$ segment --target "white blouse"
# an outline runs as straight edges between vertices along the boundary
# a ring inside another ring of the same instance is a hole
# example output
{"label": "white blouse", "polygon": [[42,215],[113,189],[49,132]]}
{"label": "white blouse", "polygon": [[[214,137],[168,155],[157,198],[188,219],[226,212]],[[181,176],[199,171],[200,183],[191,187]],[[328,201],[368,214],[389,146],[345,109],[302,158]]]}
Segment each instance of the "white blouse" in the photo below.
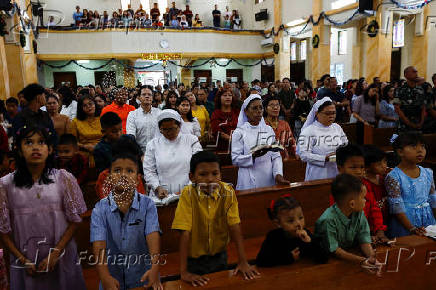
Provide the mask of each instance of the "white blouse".
{"label": "white blouse", "polygon": [[234,165],[239,167],[238,172],[238,179],[236,189],[241,190],[273,186],[275,185],[275,178],[278,174],[283,175],[283,165],[281,156],[279,152],[269,152],[263,156],[259,157],[254,160],[250,150],[255,146],[267,144],[271,144],[275,142],[275,134],[273,130],[270,126],[263,124],[256,126],[252,126],[250,123],[246,122],[243,126],[239,127],[233,132],[231,141],[232,155],[232,162]]}
{"label": "white blouse", "polygon": [[202,150],[199,140],[196,136],[188,134],[179,134],[175,141],[170,141],[162,135],[156,137],[147,144],[145,157],[143,163],[144,174],[147,185],[150,186],[154,192],[158,186],[161,186],[168,190],[169,193],[176,193],[181,191],[184,187],[190,183],[189,179],[190,163],[192,155]]}
{"label": "white blouse", "polygon": [[69,106],[62,105],[62,107],[60,113],[61,114],[68,116],[71,119],[69,120],[73,120],[77,115],[77,101],[73,100]]}
{"label": "white blouse", "polygon": [[193,121],[191,122],[186,122],[182,120],[181,128],[180,133],[183,134],[191,134],[195,136],[200,137],[201,135],[201,128],[197,118],[194,117]]}
{"label": "white blouse", "polygon": [[328,154],[333,153],[340,147],[348,144],[348,140],[340,125],[334,123],[327,127],[316,121],[304,129],[299,136],[297,147],[297,151],[302,161],[307,163],[306,170],[305,181],[333,178],[338,174],[336,162],[326,162],[325,159]]}

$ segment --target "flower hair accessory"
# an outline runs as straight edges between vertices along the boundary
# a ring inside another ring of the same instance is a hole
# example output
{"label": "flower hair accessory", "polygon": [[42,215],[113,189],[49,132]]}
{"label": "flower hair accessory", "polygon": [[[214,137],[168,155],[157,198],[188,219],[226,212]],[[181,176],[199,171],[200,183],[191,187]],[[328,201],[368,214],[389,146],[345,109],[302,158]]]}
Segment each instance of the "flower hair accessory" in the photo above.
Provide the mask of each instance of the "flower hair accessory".
{"label": "flower hair accessory", "polygon": [[[274,211],[275,201],[276,200],[271,200],[270,207],[271,212],[273,212]],[[285,194],[279,197],[281,198],[285,198],[292,197],[292,195],[290,194]]]}
{"label": "flower hair accessory", "polygon": [[390,144],[392,145],[398,137],[400,135],[396,134],[393,134],[391,138],[390,139]]}

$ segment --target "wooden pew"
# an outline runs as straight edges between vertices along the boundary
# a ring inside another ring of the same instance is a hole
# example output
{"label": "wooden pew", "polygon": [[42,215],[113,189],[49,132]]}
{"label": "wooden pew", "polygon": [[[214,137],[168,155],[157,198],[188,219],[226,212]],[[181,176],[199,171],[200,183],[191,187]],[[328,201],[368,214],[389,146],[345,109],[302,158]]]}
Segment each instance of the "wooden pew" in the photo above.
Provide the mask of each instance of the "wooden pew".
{"label": "wooden pew", "polygon": [[[289,186],[277,186],[236,192],[238,199],[241,222],[241,226],[244,238],[245,249],[249,260],[254,260],[262,242],[267,232],[275,227],[267,217],[267,208],[272,200],[277,198],[284,194],[291,193],[295,198],[299,200],[303,208],[307,227],[313,227],[317,219],[328,206],[331,180],[320,180],[308,182],[294,183]],[[179,248],[179,232],[171,230],[171,227],[177,204],[173,203],[168,206],[158,208],[159,221],[162,232],[161,243],[162,241],[162,253],[167,255],[167,264],[161,268],[161,277],[173,275],[177,275],[179,268],[179,258],[177,252]],[[80,226],[76,233],[75,238],[78,245],[78,252],[87,250],[89,254],[93,252],[89,239],[89,231],[91,210],[82,216],[84,221]],[[237,252],[232,242],[228,250],[228,260],[230,264],[237,262]],[[95,277],[95,268],[85,269],[87,277]]]}
{"label": "wooden pew", "polygon": [[[242,222],[242,231],[245,238],[263,236],[274,227],[267,217],[267,208],[272,200],[277,198],[284,194],[289,193],[293,195],[302,205],[304,212],[307,226],[313,226],[316,220],[329,205],[329,199],[331,180],[327,179],[307,182],[293,183],[289,186],[276,186],[236,192],[238,200],[240,217]],[[177,202],[164,207],[158,207],[158,211],[159,221],[162,232],[162,253],[169,253],[178,251],[178,244],[177,233],[171,230],[171,226],[174,218]],[[90,249],[89,233],[91,210],[89,210],[82,216],[83,220],[75,236],[79,251],[82,250]]]}
{"label": "wooden pew", "polygon": [[[270,268],[259,268],[261,277],[246,282],[240,275],[231,277],[230,270],[206,275],[211,279],[204,289],[258,289],[337,289],[341,290],[356,289],[415,289],[432,289],[436,283],[436,259],[436,243],[428,238],[415,236],[408,236],[397,239],[397,245],[391,248],[381,246],[377,248],[377,257],[380,262],[386,262],[381,277],[369,274],[357,265],[352,264],[332,258],[326,265],[316,265],[306,260],[301,260],[292,265]],[[193,289],[194,287],[182,281],[178,280],[164,283],[164,289]]]}
{"label": "wooden pew", "polygon": [[365,125],[364,128],[364,144],[371,144],[376,146],[385,151],[392,151],[392,147],[390,143],[390,140],[396,129],[392,128],[374,128],[370,126]]}
{"label": "wooden pew", "polygon": [[[284,178],[292,182],[300,182],[304,181],[305,177],[306,163],[303,162],[294,158],[290,158],[283,161],[283,170]],[[232,184],[236,187],[238,174],[238,167],[231,165],[226,166],[222,166],[221,169],[222,181]]]}
{"label": "wooden pew", "polygon": [[348,141],[354,144],[357,144],[358,142],[357,123],[343,123],[339,125],[342,127],[342,128],[347,137]]}
{"label": "wooden pew", "polygon": [[426,157],[422,164],[420,164],[424,167],[433,169],[434,174],[433,176],[436,183],[436,134],[425,134],[424,137],[426,143],[427,153]]}

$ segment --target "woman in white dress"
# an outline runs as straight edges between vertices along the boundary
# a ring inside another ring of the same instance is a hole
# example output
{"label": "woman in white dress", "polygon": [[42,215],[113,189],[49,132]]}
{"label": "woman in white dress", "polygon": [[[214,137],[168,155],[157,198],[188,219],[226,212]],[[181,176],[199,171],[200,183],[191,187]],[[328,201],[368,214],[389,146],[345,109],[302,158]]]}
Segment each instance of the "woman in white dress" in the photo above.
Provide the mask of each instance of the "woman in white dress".
{"label": "woman in white dress", "polygon": [[283,168],[282,159],[280,153],[276,152],[261,150],[251,153],[251,149],[256,146],[275,143],[275,134],[272,128],[266,124],[263,118],[263,109],[261,96],[257,95],[251,95],[243,103],[239,116],[236,130],[233,132],[231,142],[232,154],[232,161],[234,165],[239,167],[238,174],[237,190],[242,190],[272,186],[276,184],[289,184],[289,182],[283,178]]}
{"label": "woman in white dress", "polygon": [[73,92],[72,92],[71,88],[64,86],[58,90],[58,94],[60,95],[62,101],[62,105],[60,113],[61,115],[65,115],[69,117],[71,121],[72,120],[77,117],[77,102],[74,98]]}
{"label": "woman in white dress", "polygon": [[336,117],[336,109],[334,104],[330,98],[326,97],[315,103],[306,120],[300,134],[297,144],[297,155],[299,155],[302,161],[307,163],[306,170],[305,181],[321,179],[334,178],[338,173],[335,157],[336,149],[349,143],[348,139],[340,126],[334,122]]}
{"label": "woman in white dress", "polygon": [[151,187],[152,194],[161,199],[164,198],[170,194],[179,193],[185,186],[189,184],[189,173],[191,156],[202,149],[197,137],[190,134],[180,134],[180,128],[182,120],[178,112],[171,109],[165,109],[157,118],[158,126],[161,134],[158,135],[147,144],[145,157],[143,163],[144,174],[147,185]]}
{"label": "woman in white dress", "polygon": [[195,136],[200,137],[201,135],[201,129],[200,125],[198,121],[192,114],[190,101],[185,97],[182,97],[177,100],[176,105],[177,110],[179,113],[182,119],[181,129],[180,133],[185,134],[191,134]]}

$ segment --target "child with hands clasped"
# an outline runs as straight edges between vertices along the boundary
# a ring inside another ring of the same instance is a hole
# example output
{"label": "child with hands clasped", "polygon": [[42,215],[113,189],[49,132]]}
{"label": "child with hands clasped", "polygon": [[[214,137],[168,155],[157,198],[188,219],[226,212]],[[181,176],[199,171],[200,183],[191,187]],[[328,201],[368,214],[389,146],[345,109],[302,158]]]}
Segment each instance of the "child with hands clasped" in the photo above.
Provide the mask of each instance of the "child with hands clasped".
{"label": "child with hands clasped", "polygon": [[205,286],[210,279],[201,275],[226,270],[227,266],[227,254],[226,250],[230,236],[236,244],[239,258],[239,262],[233,274],[242,273],[245,279],[252,279],[259,275],[256,269],[248,264],[245,254],[240,226],[238,204],[234,190],[231,186],[221,181],[220,165],[217,156],[211,152],[202,151],[193,155],[191,159],[189,176],[192,183],[183,189],[178,203],[172,228],[181,231],[180,244],[180,263],[181,279],[195,286]]}
{"label": "child with hands clasped", "polygon": [[278,228],[268,233],[257,256],[256,262],[257,266],[264,267],[269,267],[290,264],[296,261],[301,257],[309,257],[313,259],[317,262],[323,263],[327,262],[328,257],[328,253],[321,248],[319,238],[314,238],[309,230],[305,229],[305,221],[301,205],[298,201],[289,194],[281,196],[277,201],[273,200],[268,210],[268,214],[270,218]]}
{"label": "child with hands clasped", "polygon": [[[355,263],[359,263],[363,268],[369,270],[370,272],[380,274],[381,270],[381,264],[376,260],[376,256],[371,244],[370,229],[367,220],[363,211],[365,204],[366,187],[362,183],[360,179],[352,175],[346,174],[339,174],[332,183],[332,192],[336,203],[327,209],[316,222],[315,227],[315,236],[322,239],[321,245],[324,249],[338,258]],[[346,250],[355,246],[359,246],[364,255],[356,255]]]}
{"label": "child with hands clasped", "polygon": [[386,190],[387,188],[390,213],[394,215],[389,226],[390,236],[395,237],[413,234],[418,235],[424,235],[426,232],[425,227],[436,224],[436,198],[435,185],[433,177],[433,171],[428,168],[424,168],[418,165],[424,160],[426,154],[425,141],[420,133],[406,133],[397,137],[393,143],[393,148],[401,159],[400,164],[391,171],[387,176],[385,180]]}
{"label": "child with hands clasped", "polygon": [[[351,144],[346,145],[346,146],[338,148],[336,152],[336,161],[339,173],[352,175],[363,180],[365,175],[365,160],[363,151],[359,146]],[[363,211],[367,219],[371,232],[372,240],[377,243],[386,243],[390,240],[384,235],[387,228],[384,222],[382,211],[374,195],[373,191],[366,189],[365,204]],[[331,199],[330,203],[332,206],[335,200]]]}
{"label": "child with hands clasped", "polygon": [[133,149],[125,148],[121,145],[117,144],[119,152],[115,152],[110,168],[108,180],[112,189],[110,194],[96,204],[91,217],[91,237],[95,258],[98,262],[97,269],[101,281],[99,289],[130,289],[145,286],[144,282],[148,280],[147,286],[156,289],[163,289],[159,279],[160,247],[160,231],[156,207],[152,200],[136,191],[138,176],[138,157],[131,153]]}
{"label": "child with hands clasped", "polygon": [[86,208],[80,188],[74,176],[63,169],[54,169],[54,155],[50,133],[44,128],[25,126],[17,131],[15,139],[15,149],[16,171],[0,179],[0,232],[3,243],[10,253],[10,289],[17,290],[29,289],[46,290],[69,289],[73,290],[86,289],[81,267],[78,261],[76,245],[72,237],[81,219],[80,214],[85,212]]}

